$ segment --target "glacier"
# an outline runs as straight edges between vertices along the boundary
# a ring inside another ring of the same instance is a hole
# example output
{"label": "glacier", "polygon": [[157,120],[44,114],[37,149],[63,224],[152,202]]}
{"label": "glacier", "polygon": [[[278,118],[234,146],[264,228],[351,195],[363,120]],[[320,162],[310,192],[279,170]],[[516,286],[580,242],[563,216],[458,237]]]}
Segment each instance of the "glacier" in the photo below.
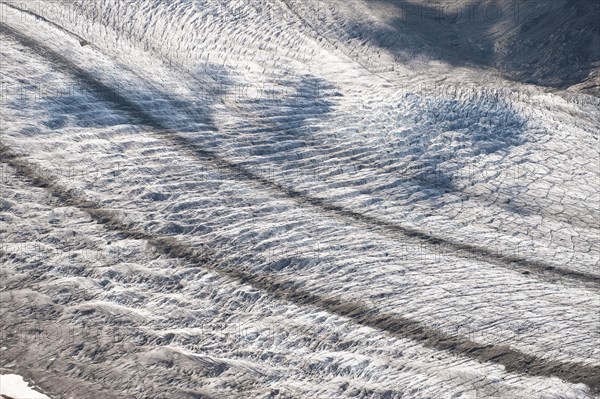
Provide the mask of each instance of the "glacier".
{"label": "glacier", "polygon": [[2,372],[20,374],[50,398],[593,398],[600,393],[599,267],[599,153],[600,99],[584,91],[527,83],[470,63],[457,64],[418,49],[419,33],[398,36],[407,53],[369,42],[365,29],[392,29],[379,10],[362,1],[337,2],[184,0],[162,1],[81,0],[48,2],[1,2],[2,99],[0,153]]}

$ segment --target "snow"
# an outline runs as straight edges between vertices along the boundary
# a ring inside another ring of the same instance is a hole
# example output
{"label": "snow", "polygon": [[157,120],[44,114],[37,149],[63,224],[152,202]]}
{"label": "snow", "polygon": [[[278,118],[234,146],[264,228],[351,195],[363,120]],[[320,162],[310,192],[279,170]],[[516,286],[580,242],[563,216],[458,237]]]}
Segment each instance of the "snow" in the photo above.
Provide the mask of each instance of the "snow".
{"label": "snow", "polygon": [[50,399],[49,397],[29,387],[29,384],[21,376],[13,374],[0,374],[0,395],[5,395],[13,399]]}

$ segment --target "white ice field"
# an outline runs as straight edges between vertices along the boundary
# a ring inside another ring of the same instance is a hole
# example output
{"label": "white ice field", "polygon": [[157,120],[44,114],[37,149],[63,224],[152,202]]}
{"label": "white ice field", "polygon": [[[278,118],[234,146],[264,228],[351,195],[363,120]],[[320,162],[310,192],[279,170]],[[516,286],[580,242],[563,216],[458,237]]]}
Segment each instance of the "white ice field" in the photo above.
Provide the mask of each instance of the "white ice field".
{"label": "white ice field", "polygon": [[362,0],[335,2],[187,0],[82,1],[68,2],[1,2],[0,263],[1,373],[23,375],[51,398],[307,398],[424,399],[477,398],[538,399],[595,398],[600,390],[599,149],[600,99],[574,91],[552,90],[507,80],[490,70],[415,57],[407,62],[349,36],[343,21],[370,15]]}

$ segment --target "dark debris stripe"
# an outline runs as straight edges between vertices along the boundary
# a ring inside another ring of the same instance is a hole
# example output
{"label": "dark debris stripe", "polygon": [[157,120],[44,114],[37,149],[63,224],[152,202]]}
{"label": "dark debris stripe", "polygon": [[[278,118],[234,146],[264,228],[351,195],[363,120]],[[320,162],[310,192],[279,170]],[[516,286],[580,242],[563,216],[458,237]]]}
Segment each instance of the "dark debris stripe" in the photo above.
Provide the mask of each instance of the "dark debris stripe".
{"label": "dark debris stripe", "polygon": [[451,336],[416,320],[391,313],[382,313],[363,302],[312,293],[306,290],[302,283],[289,278],[275,275],[252,273],[247,266],[233,269],[221,267],[219,254],[208,249],[199,250],[180,240],[150,233],[139,229],[134,229],[120,221],[118,215],[115,211],[103,209],[97,204],[84,198],[76,192],[61,185],[58,180],[40,173],[39,169],[20,156],[11,151],[6,145],[0,142],[0,160],[15,169],[16,173],[36,187],[45,188],[64,205],[75,207],[86,213],[94,220],[108,229],[122,234],[124,238],[141,239],[145,240],[159,252],[169,257],[188,261],[194,265],[220,274],[264,292],[271,294],[274,298],[300,306],[307,306],[349,319],[356,324],[372,328],[402,339],[410,339],[427,347],[476,360],[503,365],[507,371],[526,375],[547,377],[554,376],[570,383],[584,383],[596,393],[600,393],[600,367],[579,363],[543,359],[514,349],[507,345],[489,345],[477,343],[460,336]]}
{"label": "dark debris stripe", "polygon": [[0,23],[0,31],[61,66],[61,71],[67,72],[89,88],[100,99],[132,117],[135,124],[149,127],[160,137],[176,147],[192,154],[199,159],[231,174],[240,179],[253,182],[276,196],[289,199],[302,206],[310,208],[318,213],[337,218],[351,224],[360,224],[362,228],[384,235],[394,240],[399,240],[399,236],[420,240],[428,245],[455,252],[460,256],[522,272],[530,276],[554,283],[577,284],[588,288],[597,289],[600,282],[600,276],[593,274],[555,266],[544,261],[529,259],[476,245],[450,240],[410,227],[401,225],[372,216],[361,213],[285,186],[249,170],[239,164],[223,158],[216,153],[188,140],[146,111],[139,105],[123,96],[119,91],[102,82],[62,55],[35,40],[20,33],[3,23]]}

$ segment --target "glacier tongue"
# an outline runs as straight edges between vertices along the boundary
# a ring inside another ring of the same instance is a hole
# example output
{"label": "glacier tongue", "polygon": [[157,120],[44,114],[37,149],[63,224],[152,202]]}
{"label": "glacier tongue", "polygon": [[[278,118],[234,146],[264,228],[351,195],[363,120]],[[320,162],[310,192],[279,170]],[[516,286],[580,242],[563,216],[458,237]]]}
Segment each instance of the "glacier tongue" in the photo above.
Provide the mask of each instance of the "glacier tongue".
{"label": "glacier tongue", "polygon": [[598,269],[599,174],[597,146],[600,115],[598,98],[507,81],[491,71],[424,60],[407,63],[349,37],[339,21],[351,22],[350,10],[368,14],[359,1],[345,7],[314,2],[134,1],[100,0],[42,4],[13,1],[3,3],[2,40],[3,74],[0,198],[2,276],[3,366],[35,383],[50,397],[123,398],[253,397],[260,398],[592,398],[599,388]]}

